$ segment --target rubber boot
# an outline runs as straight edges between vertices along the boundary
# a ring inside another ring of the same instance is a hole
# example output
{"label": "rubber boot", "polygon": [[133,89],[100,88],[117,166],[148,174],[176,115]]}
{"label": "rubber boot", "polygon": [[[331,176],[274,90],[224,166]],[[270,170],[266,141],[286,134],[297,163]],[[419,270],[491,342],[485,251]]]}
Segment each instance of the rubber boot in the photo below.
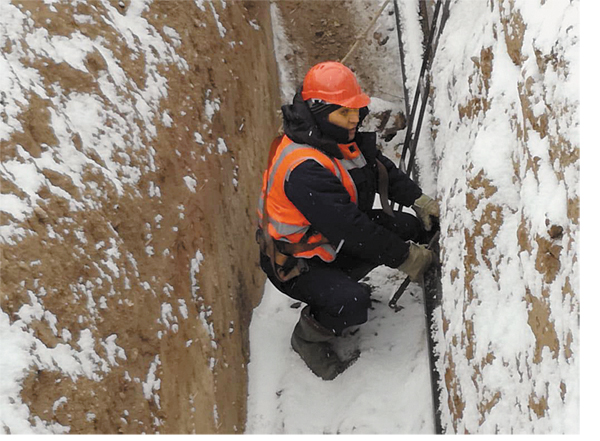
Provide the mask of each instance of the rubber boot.
{"label": "rubber boot", "polygon": [[324,380],[333,380],[336,376],[347,368],[348,364],[343,362],[332,348],[331,343],[336,337],[334,332],[324,327],[314,319],[310,313],[310,309],[307,305],[301,312],[301,316],[292,334],[291,343],[292,347],[300,356],[313,373]]}

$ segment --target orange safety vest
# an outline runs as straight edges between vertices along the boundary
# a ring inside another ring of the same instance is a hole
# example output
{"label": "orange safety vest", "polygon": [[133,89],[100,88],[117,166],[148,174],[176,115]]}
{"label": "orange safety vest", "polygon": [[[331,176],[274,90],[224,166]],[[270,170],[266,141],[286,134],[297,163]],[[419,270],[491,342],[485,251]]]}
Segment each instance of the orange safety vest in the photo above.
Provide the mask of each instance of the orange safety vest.
{"label": "orange safety vest", "polygon": [[[309,222],[287,197],[284,190],[284,185],[291,172],[300,164],[305,161],[311,159],[316,161],[340,179],[350,196],[352,202],[357,203],[357,190],[350,175],[340,160],[331,157],[317,149],[308,145],[294,143],[288,136],[284,136],[279,140],[275,140],[271,149],[268,166],[263,175],[263,185],[258,210],[258,216],[264,226],[263,213],[267,214],[268,222],[268,233],[274,240],[294,244],[313,244],[314,247],[307,246],[299,249],[292,253],[297,258],[310,258],[318,256],[325,262],[332,262],[336,257],[336,250],[320,232],[306,236],[310,226]],[[356,154],[352,156],[362,155],[354,143]],[[265,208],[265,199],[267,203]]]}

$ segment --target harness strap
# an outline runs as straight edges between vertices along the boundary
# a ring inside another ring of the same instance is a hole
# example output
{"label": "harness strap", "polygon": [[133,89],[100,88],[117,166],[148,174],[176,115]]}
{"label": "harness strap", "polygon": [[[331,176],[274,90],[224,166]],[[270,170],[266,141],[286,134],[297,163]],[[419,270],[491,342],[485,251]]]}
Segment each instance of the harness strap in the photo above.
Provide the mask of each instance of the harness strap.
{"label": "harness strap", "polygon": [[380,160],[376,159],[378,170],[378,183],[381,203],[384,212],[390,216],[394,217],[393,211],[389,203],[388,194],[389,176],[386,168]]}
{"label": "harness strap", "polygon": [[[272,238],[268,233],[268,225],[267,204],[268,192],[263,190],[263,198],[264,202],[263,207],[263,214],[261,223],[261,227],[256,234],[256,239],[262,252],[268,257],[272,267],[273,272],[279,279],[279,273],[277,270],[278,265],[279,267],[278,260],[282,265],[285,263],[277,254],[275,243]],[[275,137],[271,143],[268,160],[267,171],[271,168],[274,155],[277,147],[281,141],[282,136]]]}

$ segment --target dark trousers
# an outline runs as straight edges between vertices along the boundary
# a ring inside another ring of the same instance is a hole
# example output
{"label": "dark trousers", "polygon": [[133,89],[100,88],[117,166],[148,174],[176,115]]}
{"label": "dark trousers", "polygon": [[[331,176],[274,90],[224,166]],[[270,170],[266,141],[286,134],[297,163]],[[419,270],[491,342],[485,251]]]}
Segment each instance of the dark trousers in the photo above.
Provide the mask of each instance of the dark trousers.
{"label": "dark trousers", "polygon": [[[302,274],[282,284],[274,275],[268,257],[261,255],[260,260],[261,267],[276,288],[290,297],[308,304],[315,319],[324,326],[332,330],[339,335],[347,327],[361,324],[367,321],[370,304],[370,291],[365,287],[357,282],[377,266],[371,263],[343,253],[343,247],[334,262],[327,263],[316,257],[307,261],[309,268],[308,272]],[[416,242],[422,242],[424,233],[421,223],[417,218],[407,213],[396,212],[395,218],[388,216],[381,210],[372,210],[368,213],[371,219],[405,240],[412,240]]]}

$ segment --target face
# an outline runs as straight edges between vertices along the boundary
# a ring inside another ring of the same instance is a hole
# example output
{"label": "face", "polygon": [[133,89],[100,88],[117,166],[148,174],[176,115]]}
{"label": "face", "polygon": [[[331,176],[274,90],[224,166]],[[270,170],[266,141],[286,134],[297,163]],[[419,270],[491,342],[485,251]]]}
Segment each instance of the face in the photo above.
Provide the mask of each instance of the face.
{"label": "face", "polygon": [[348,139],[353,140],[356,134],[356,130],[359,120],[359,109],[348,108],[346,107],[342,107],[328,115],[329,122],[333,124],[348,130],[349,134]]}

